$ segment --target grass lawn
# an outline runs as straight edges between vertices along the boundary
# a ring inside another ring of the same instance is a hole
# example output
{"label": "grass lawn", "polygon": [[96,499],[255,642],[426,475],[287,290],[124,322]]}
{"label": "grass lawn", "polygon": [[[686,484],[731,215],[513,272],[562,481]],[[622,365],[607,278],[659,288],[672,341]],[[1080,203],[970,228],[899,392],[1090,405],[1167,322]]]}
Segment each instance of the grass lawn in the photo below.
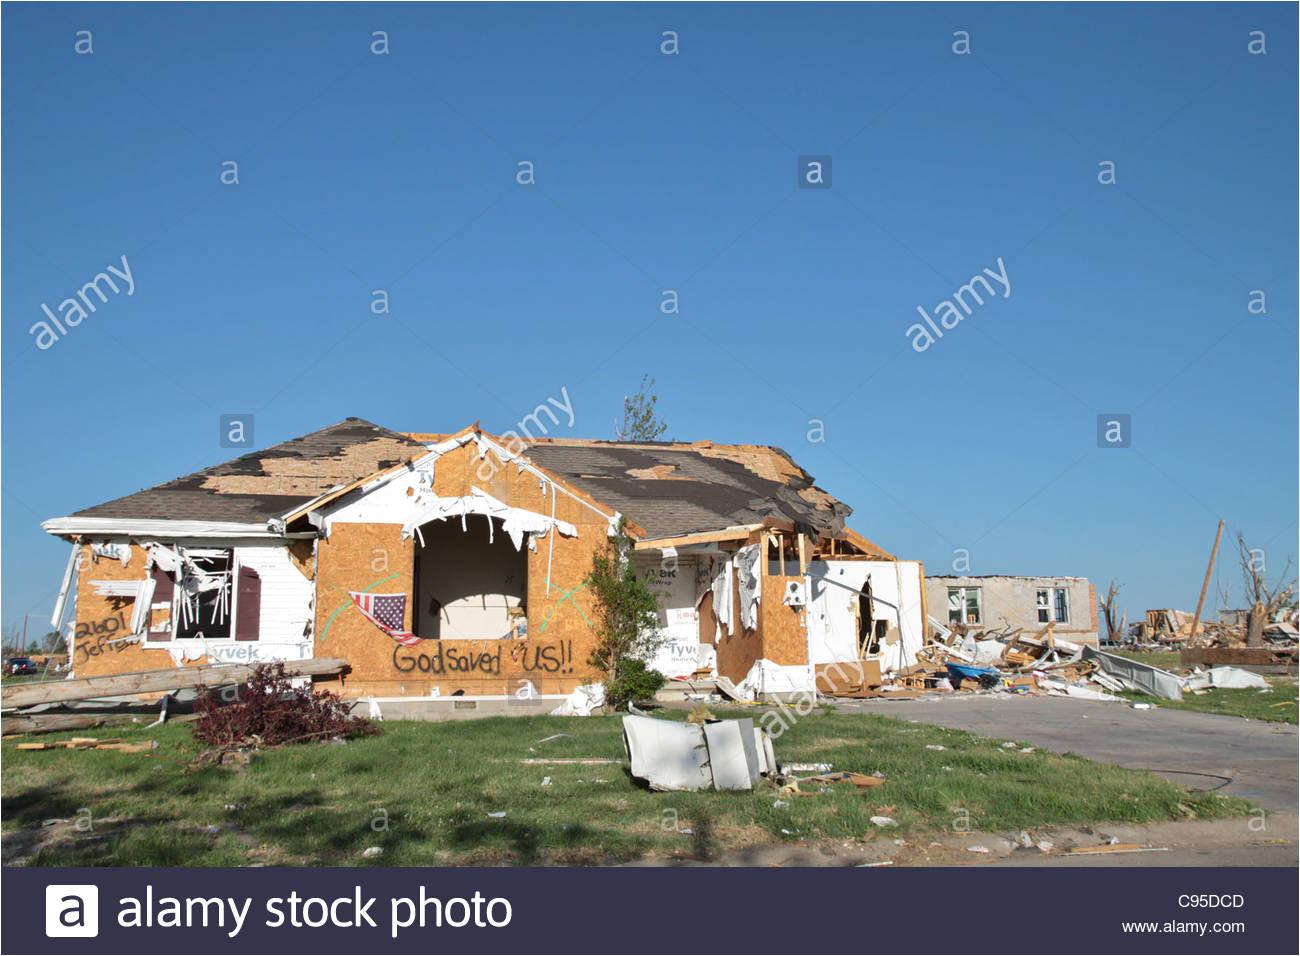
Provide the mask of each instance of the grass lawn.
{"label": "grass lawn", "polygon": [[1130,699],[1154,703],[1159,708],[1177,709],[1244,717],[1275,722],[1297,724],[1297,684],[1295,678],[1270,679],[1273,689],[1271,693],[1255,688],[1211,688],[1200,694],[1186,690],[1181,701],[1159,699],[1140,692],[1121,692],[1120,696]]}
{"label": "grass lawn", "polygon": [[[196,749],[186,725],[84,732],[160,743],[152,753],[16,751],[15,740],[3,741],[2,822],[5,863],[45,865],[343,865],[371,863],[361,853],[374,845],[385,851],[372,862],[387,865],[610,863],[654,854],[700,856],[722,848],[792,841],[892,839],[903,834],[946,829],[969,813],[965,829],[1002,831],[1054,823],[1136,822],[1242,815],[1249,805],[1237,798],[1191,793],[1155,775],[1040,751],[1024,754],[995,740],[874,715],[831,713],[819,709],[795,722],[774,743],[780,760],[830,762],[838,769],[886,773],[887,784],[860,792],[848,784],[774,808],[778,793],[768,784],[751,793],[653,793],[634,784],[621,764],[525,764],[523,759],[623,757],[620,718],[495,718],[441,723],[389,722],[380,736],[338,744],[300,745],[254,754],[248,767],[186,769]],[[878,832],[869,819],[874,813],[894,817],[901,827]],[[543,743],[552,734],[573,735]]]}

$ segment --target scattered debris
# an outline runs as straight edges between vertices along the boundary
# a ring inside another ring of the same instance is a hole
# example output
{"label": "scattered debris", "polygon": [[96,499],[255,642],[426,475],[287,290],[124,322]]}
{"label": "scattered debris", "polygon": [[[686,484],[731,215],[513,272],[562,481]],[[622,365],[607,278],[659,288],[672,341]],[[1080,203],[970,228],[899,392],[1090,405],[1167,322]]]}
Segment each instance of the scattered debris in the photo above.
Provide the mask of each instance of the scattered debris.
{"label": "scattered debris", "polygon": [[[1266,627],[1267,647],[1247,647],[1230,635],[1244,634],[1244,625],[1200,621],[1204,632],[1190,639],[1195,615],[1171,611],[1149,612],[1149,623],[1134,626],[1141,633],[1155,633],[1194,646],[1182,653],[1184,665],[1192,654],[1201,654],[1209,669],[1185,676],[1088,645],[1055,638],[1053,622],[1028,636],[1019,628],[986,629],[957,623],[947,626],[929,616],[929,641],[918,650],[915,664],[881,674],[873,661],[818,666],[818,692],[835,697],[907,698],[925,693],[981,693],[1001,697],[1050,695],[1109,702],[1123,700],[1119,692],[1135,691],[1166,699],[1180,700],[1184,692],[1200,694],[1219,687],[1251,687],[1267,693],[1272,687],[1262,676],[1237,666],[1283,665],[1289,673],[1297,666],[1297,612],[1288,609]],[[1138,650],[1167,650],[1167,643],[1128,645]],[[1153,703],[1133,704],[1137,710],[1155,709]],[[1230,653],[1241,657],[1220,660],[1216,655]],[[943,750],[941,745],[927,745],[927,749]]]}
{"label": "scattered debris", "polygon": [[557,707],[549,713],[553,716],[588,716],[605,705],[605,692],[603,684],[587,684],[577,688]]}
{"label": "scattered debris", "polygon": [[1157,852],[1169,850],[1169,847],[1146,847],[1136,844],[1121,844],[1116,841],[1098,846],[1075,847],[1068,851],[1070,855],[1113,853]]}
{"label": "scattered debris", "polygon": [[497,811],[495,812],[488,812],[487,817],[496,819],[505,818],[507,815],[507,811]]}
{"label": "scattered debris", "polygon": [[379,846],[372,846],[363,851],[362,856],[369,859],[377,858],[383,855],[384,849]]}
{"label": "scattered debris", "polygon": [[894,819],[887,816],[872,816],[869,821],[877,827],[888,828],[896,827],[900,824]]}
{"label": "scattered debris", "polygon": [[866,789],[882,785],[887,781],[883,775],[867,775],[851,772],[837,772],[799,779],[798,783],[811,782],[832,784],[846,782],[854,784],[858,789]]}
{"label": "scattered debris", "polygon": [[1186,689],[1193,690],[1215,688],[1255,688],[1272,689],[1267,680],[1258,674],[1231,666],[1221,666],[1193,674],[1186,682]]}
{"label": "scattered debris", "polygon": [[24,751],[39,751],[63,749],[70,750],[108,750],[126,753],[138,753],[150,751],[158,747],[157,741],[148,741],[131,744],[120,738],[101,739],[93,738],[74,737],[66,741],[18,743],[16,749]]}

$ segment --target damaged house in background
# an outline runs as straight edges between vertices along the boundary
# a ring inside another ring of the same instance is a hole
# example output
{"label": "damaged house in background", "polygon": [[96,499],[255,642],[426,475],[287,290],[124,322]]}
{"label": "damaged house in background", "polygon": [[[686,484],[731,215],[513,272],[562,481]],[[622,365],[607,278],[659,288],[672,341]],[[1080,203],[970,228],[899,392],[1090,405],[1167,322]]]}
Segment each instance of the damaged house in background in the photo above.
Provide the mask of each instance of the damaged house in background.
{"label": "damaged house in background", "polygon": [[1003,631],[1021,630],[1032,633],[1051,623],[1055,636],[1077,643],[1097,645],[1098,641],[1098,603],[1095,587],[1084,577],[1068,577],[993,575],[933,575],[926,578],[928,604],[939,625],[947,627],[962,626],[970,630]]}
{"label": "damaged house in background", "polygon": [[201,664],[344,659],[347,671],[315,678],[346,697],[381,701],[461,697],[560,697],[599,677],[587,662],[595,640],[588,576],[592,557],[626,515],[639,574],[659,597],[662,644],[652,664],[670,678],[719,677],[751,699],[812,691],[820,665],[868,660],[886,674],[913,665],[925,639],[926,599],[921,563],[899,560],[843,524],[851,509],[820,489],[784,451],[768,446],[540,439],[519,450],[473,426],[454,434],[402,434],[353,418],[281,444],[43,524],[45,530],[73,544],[52,623],[68,633],[72,670],[78,678]]}

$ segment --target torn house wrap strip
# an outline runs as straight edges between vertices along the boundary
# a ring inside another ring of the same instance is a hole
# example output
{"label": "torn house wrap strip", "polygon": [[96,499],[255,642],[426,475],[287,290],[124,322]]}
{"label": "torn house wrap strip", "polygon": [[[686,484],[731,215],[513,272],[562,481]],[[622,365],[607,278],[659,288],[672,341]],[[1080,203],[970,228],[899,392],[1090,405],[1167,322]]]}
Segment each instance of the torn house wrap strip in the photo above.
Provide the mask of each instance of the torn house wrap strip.
{"label": "torn house wrap strip", "polygon": [[[462,521],[462,530],[467,530],[464,517],[473,514],[501,520],[503,529],[517,550],[522,550],[526,536],[529,549],[535,551],[537,538],[544,538],[554,529],[566,537],[577,537],[577,528],[570,523],[533,512],[509,506],[474,486],[470,496],[435,498],[419,503],[409,518],[403,525],[402,534],[405,539],[419,534],[419,527],[425,523],[459,517]],[[494,526],[489,523],[489,539],[494,535]]]}

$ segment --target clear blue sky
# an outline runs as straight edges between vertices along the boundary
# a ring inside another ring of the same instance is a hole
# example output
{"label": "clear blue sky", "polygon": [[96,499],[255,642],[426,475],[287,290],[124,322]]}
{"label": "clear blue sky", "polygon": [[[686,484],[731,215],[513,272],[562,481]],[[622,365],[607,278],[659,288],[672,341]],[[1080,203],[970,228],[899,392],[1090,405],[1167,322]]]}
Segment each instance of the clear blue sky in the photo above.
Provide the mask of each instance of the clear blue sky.
{"label": "clear blue sky", "polygon": [[[37,523],[233,457],[218,445],[218,415],[253,412],[259,448],[356,414],[396,430],[503,429],[566,388],[577,420],[552,434],[610,438],[624,395],[651,373],[672,438],[779,444],[856,512],[851,524],[872,539],[943,574],[964,547],[973,573],[1060,574],[1121,581],[1130,619],[1149,606],[1193,607],[1218,518],[1243,531],[1277,569],[1297,548],[1296,6],[1283,4],[1026,5],[90,5],[5,5],[3,26],[3,623],[49,613],[68,549]],[[907,327],[1001,257],[1011,296],[988,301],[922,354],[912,350]],[[29,327],[125,254],[134,282],[44,351]],[[1133,448],[1097,448],[1097,414],[1131,414]],[[799,154],[832,156],[830,190],[797,189]],[[370,313],[373,289],[389,292],[391,315]],[[390,56],[371,55],[372,31],[387,31]],[[222,162],[238,162],[239,185],[221,185]],[[516,183],[519,161],[535,163],[535,185]],[[663,289],[677,290],[680,314],[661,312]],[[77,30],[92,31],[93,54],[76,55]],[[678,55],[660,53],[665,30],[678,31]],[[1267,315],[1248,312],[1253,289],[1265,291]],[[952,52],[957,30],[970,32],[970,56]],[[1252,30],[1264,30],[1265,55],[1248,53]],[[808,441],[811,419],[824,421],[824,442]],[[1103,162],[1114,163],[1115,184],[1098,182]]]}

